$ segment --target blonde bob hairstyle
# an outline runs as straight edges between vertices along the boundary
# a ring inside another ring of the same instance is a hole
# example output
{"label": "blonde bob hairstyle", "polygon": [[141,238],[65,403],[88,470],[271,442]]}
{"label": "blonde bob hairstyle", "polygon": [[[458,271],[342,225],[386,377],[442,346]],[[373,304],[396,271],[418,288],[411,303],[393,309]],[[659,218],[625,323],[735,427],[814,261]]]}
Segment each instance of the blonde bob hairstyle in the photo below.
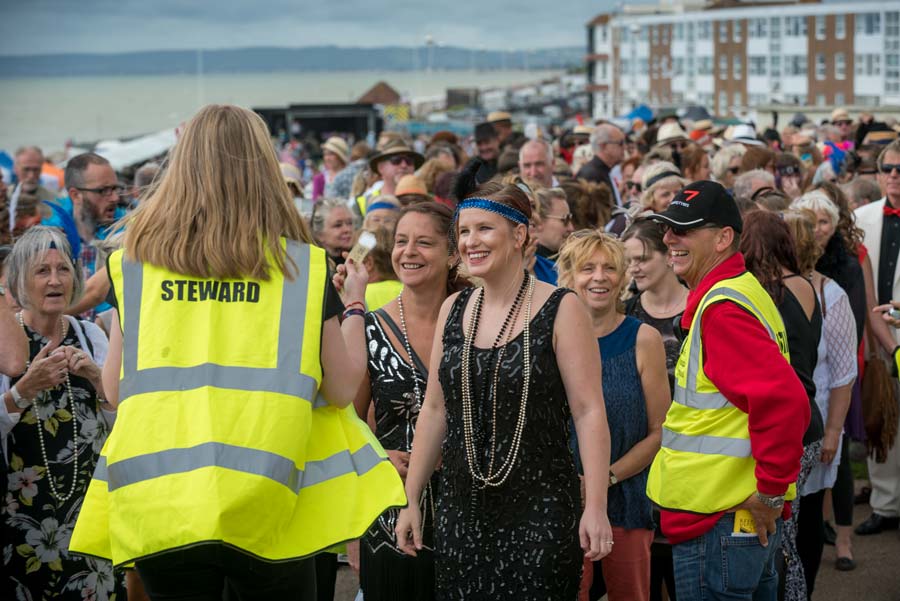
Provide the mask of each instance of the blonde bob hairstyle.
{"label": "blonde bob hairstyle", "polygon": [[26,309],[32,309],[34,305],[27,293],[29,281],[34,277],[37,268],[51,249],[57,249],[72,275],[73,284],[70,298],[66,299],[69,306],[80,299],[83,289],[83,278],[82,271],[73,260],[67,238],[58,228],[44,226],[32,226],[16,242],[5,261],[10,292],[20,306]]}
{"label": "blonde bob hairstyle", "polygon": [[161,267],[177,273],[200,278],[246,278],[268,280],[273,266],[291,280],[296,276],[296,266],[282,248],[281,238],[311,244],[312,237],[293,201],[292,195],[284,181],[266,125],[253,111],[230,105],[206,105],[193,117],[170,152],[162,177],[156,181],[137,210],[128,218],[124,246],[129,258]]}
{"label": "blonde bob hairstyle", "polygon": [[[558,274],[558,280],[560,287],[573,287],[575,280],[575,274],[589,262],[596,253],[602,252],[612,264],[619,278],[620,286],[624,287],[625,283],[626,263],[624,247],[623,243],[615,237],[598,229],[584,229],[572,233],[567,239],[559,251],[556,263]],[[624,307],[620,300],[617,308],[619,312],[624,312]]]}

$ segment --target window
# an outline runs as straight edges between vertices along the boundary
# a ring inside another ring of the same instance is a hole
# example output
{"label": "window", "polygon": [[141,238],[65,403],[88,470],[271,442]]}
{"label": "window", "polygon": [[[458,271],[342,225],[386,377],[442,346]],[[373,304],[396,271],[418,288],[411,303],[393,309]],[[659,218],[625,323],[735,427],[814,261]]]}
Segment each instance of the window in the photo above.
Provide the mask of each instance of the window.
{"label": "window", "polygon": [[680,41],[684,39],[684,23],[677,23],[675,26],[674,39]]}
{"label": "window", "polygon": [[838,92],[834,95],[835,100],[834,104],[839,106],[845,104],[845,96],[842,92]]}
{"label": "window", "polygon": [[602,80],[606,80],[608,76],[607,73],[607,61],[602,61],[599,63],[600,67],[600,79]]}
{"label": "window", "polygon": [[780,37],[781,33],[781,19],[778,17],[774,17],[770,19],[771,38],[776,38]]}
{"label": "window", "polygon": [[846,77],[846,58],[844,53],[839,52],[834,55],[835,65],[835,69],[834,76],[836,80],[844,80]]}
{"label": "window", "polygon": [[781,57],[776,55],[777,56],[771,56],[770,59],[771,75],[773,78],[777,78],[781,76]]}
{"label": "window", "polygon": [[857,34],[874,35],[880,34],[881,30],[880,13],[865,13],[856,15],[855,21],[856,25],[855,30]]}
{"label": "window", "polygon": [[806,56],[802,55],[790,55],[785,57],[785,68],[784,72],[786,76],[803,76],[807,75],[807,67]]}
{"label": "window", "polygon": [[816,39],[820,40],[824,40],[826,36],[826,20],[824,15],[820,15],[815,17],[815,31]]}
{"label": "window", "polygon": [[815,57],[815,74],[817,80],[824,80],[826,77],[826,72],[827,66],[825,56],[823,53],[817,53]]}
{"label": "window", "polygon": [[845,15],[835,15],[835,37],[838,39],[845,39],[846,35],[846,20]]}
{"label": "window", "polygon": [[684,58],[680,57],[676,57],[674,60],[674,75],[679,76],[684,74]]}
{"label": "window", "polygon": [[742,56],[736,53],[733,57],[733,70],[732,77],[735,79],[740,79],[743,77],[742,62]]}
{"label": "window", "polygon": [[699,58],[699,75],[713,75],[713,64],[712,57],[708,56],[704,56]]}
{"label": "window", "polygon": [[649,62],[647,58],[644,58],[640,60],[640,74],[645,75],[647,75],[649,70]]}
{"label": "window", "polygon": [[728,112],[728,93],[725,91],[720,91],[719,96],[718,108],[718,112],[723,113]]}
{"label": "window", "polygon": [[647,26],[641,26],[640,29],[640,40],[643,41],[647,41],[648,39],[648,30],[651,29]]}
{"label": "window", "polygon": [[766,66],[767,58],[764,56],[751,56],[748,60],[748,75],[761,76],[766,75]]}
{"label": "window", "polygon": [[750,19],[748,25],[748,38],[762,38],[767,36],[766,30],[767,20],[762,18]]}
{"label": "window", "polygon": [[721,21],[717,23],[719,38],[719,43],[724,43],[728,42],[728,33],[727,22]]}
{"label": "window", "polygon": [[742,36],[742,23],[739,19],[732,22],[733,36],[733,41],[736,43],[741,42]]}
{"label": "window", "polygon": [[816,105],[820,107],[822,107],[826,105],[827,104],[826,99],[826,95],[821,93],[820,93],[816,95]]}
{"label": "window", "polygon": [[626,43],[630,41],[630,38],[629,27],[627,26],[621,28],[621,42]]}
{"label": "window", "polygon": [[793,37],[802,37],[807,35],[807,22],[805,17],[787,17],[786,20],[785,35]]}
{"label": "window", "polygon": [[712,23],[709,21],[702,21],[697,25],[698,33],[697,38],[700,40],[707,40],[711,39],[712,35]]}
{"label": "window", "polygon": [[885,35],[888,37],[896,37],[900,36],[900,13],[896,12],[888,12],[885,16]]}
{"label": "window", "polygon": [[655,78],[660,76],[659,72],[660,68],[660,62],[658,57],[654,56],[652,60],[652,65],[651,76]]}
{"label": "window", "polygon": [[724,80],[728,78],[728,57],[725,55],[719,55],[719,66],[718,70],[719,78]]}
{"label": "window", "polygon": [[733,98],[734,98],[733,103],[734,107],[739,107],[743,105],[743,103],[742,92],[738,91],[736,93],[735,91]]}
{"label": "window", "polygon": [[607,28],[608,30],[607,26],[602,26],[600,29],[601,42],[606,43],[608,39],[607,37],[608,35]]}
{"label": "window", "polygon": [[651,43],[655,45],[659,43],[659,27],[655,26],[650,26],[651,32]]}

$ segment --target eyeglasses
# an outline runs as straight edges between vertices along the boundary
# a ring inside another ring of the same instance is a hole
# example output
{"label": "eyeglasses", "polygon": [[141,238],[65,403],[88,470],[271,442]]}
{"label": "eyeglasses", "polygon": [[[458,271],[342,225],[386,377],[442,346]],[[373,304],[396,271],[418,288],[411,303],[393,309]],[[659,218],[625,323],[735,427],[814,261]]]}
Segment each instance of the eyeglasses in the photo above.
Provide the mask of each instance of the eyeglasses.
{"label": "eyeglasses", "polygon": [[852,120],[840,120],[834,122],[834,125],[839,125],[837,126],[844,125],[848,125],[848,126],[852,124]]}
{"label": "eyeglasses", "polygon": [[403,155],[398,155],[390,158],[389,161],[392,165],[398,166],[404,163],[411,166],[415,164],[411,156]]}
{"label": "eyeglasses", "polygon": [[642,189],[641,183],[638,182],[628,181],[625,184],[627,190],[633,190],[639,193]]}
{"label": "eyeglasses", "polygon": [[562,221],[566,225],[572,224],[573,218],[572,213],[568,213],[562,216],[552,215],[546,215],[545,218],[550,219],[556,219]]}
{"label": "eyeglasses", "polygon": [[627,143],[626,142],[623,138],[623,140],[609,142],[603,143],[606,145],[610,145],[623,146]]}
{"label": "eyeglasses", "polygon": [[737,175],[740,170],[740,166],[735,166],[737,167],[730,167],[726,170],[733,175]]}
{"label": "eyeglasses", "polygon": [[900,164],[892,164],[884,163],[880,165],[880,169],[881,173],[886,174],[891,174],[895,169],[897,172],[900,176]]}
{"label": "eyeglasses", "polygon": [[90,188],[76,187],[77,190],[84,192],[89,192],[97,194],[103,197],[107,197],[116,194],[120,195],[124,193],[124,187],[116,185],[118,186],[108,186],[97,188]]}

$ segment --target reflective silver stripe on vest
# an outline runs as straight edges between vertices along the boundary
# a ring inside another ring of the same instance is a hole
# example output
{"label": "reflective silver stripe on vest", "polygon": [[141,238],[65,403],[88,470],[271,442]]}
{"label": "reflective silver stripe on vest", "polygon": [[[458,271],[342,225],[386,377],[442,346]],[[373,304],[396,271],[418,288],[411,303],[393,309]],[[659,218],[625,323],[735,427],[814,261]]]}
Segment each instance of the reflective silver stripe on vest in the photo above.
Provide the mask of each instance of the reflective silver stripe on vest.
{"label": "reflective silver stripe on vest", "polygon": [[208,442],[189,448],[178,448],[133,457],[107,466],[105,458],[100,458],[93,477],[107,482],[109,491],[157,478],[209,467],[223,468],[270,479],[290,489],[296,494],[302,489],[348,474],[363,475],[387,459],[380,457],[373,447],[368,444],[351,454],[347,449],[322,460],[307,462],[302,470],[297,468],[291,459],[269,452],[215,442]]}
{"label": "reflective silver stripe on vest", "polygon": [[723,455],[740,458],[751,457],[751,446],[749,440],[705,435],[694,436],[676,433],[664,427],[662,434],[662,447],[678,451],[689,452],[707,455]]}
{"label": "reflective silver stripe on vest", "polygon": [[292,281],[285,278],[283,285],[278,343],[277,368],[251,368],[207,363],[190,367],[162,367],[137,369],[143,283],[143,264],[123,259],[124,328],[127,333],[123,340],[123,379],[120,384],[120,397],[124,400],[137,394],[189,390],[207,386],[254,392],[274,392],[314,400],[318,390],[315,378],[300,373],[302,346],[308,296],[308,276],[310,269],[310,250],[308,245],[287,241],[287,253],[297,265],[297,277]]}
{"label": "reflective silver stripe on vest", "polygon": [[[675,384],[674,401],[680,404],[697,409],[722,409],[730,404],[726,397],[719,392],[697,392],[697,383],[700,365],[702,361],[700,323],[702,312],[695,319],[696,325],[692,324],[691,342],[688,359],[686,379],[686,387]],[[775,332],[752,302],[745,295],[730,288],[713,289],[712,296],[722,296],[743,303],[752,308],[754,315],[768,331],[773,340],[777,341]],[[704,303],[703,310],[705,310],[708,303]]]}

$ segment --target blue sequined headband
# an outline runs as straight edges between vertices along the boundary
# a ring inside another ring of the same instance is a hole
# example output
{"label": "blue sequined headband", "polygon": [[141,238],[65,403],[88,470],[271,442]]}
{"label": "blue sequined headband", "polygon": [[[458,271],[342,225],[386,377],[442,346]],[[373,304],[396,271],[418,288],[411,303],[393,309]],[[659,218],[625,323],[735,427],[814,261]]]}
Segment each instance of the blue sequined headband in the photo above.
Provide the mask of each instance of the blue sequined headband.
{"label": "blue sequined headband", "polygon": [[480,198],[475,197],[466,199],[458,205],[454,217],[454,221],[458,220],[459,212],[463,209],[475,208],[496,213],[515,223],[519,224],[528,225],[529,221],[526,215],[514,208],[490,199]]}

